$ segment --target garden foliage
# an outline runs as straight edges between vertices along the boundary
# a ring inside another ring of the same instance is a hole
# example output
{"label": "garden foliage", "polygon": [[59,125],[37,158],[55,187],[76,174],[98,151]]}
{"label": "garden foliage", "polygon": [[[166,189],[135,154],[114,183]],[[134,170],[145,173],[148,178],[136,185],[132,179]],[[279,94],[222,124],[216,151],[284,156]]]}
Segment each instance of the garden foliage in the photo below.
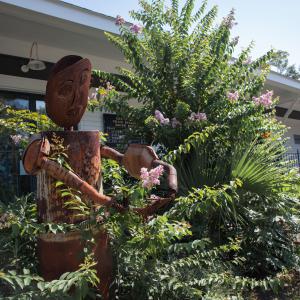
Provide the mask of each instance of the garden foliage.
{"label": "garden foliage", "polygon": [[[236,59],[232,57],[238,42],[238,37],[232,38],[229,32],[235,23],[234,10],[218,25],[214,24],[217,14],[216,5],[206,13],[206,0],[198,10],[194,10],[194,1],[187,1],[180,11],[178,1],[172,1],[172,7],[166,7],[164,1],[157,0],[150,4],[146,1],[140,1],[141,10],[132,13],[132,17],[143,24],[142,31],[138,33],[121,22],[119,36],[106,33],[107,38],[120,49],[131,68],[118,68],[120,75],[112,75],[99,70],[94,70],[94,76],[109,80],[118,90],[123,91],[118,96],[101,99],[99,104],[109,108],[120,116],[134,121],[137,126],[137,132],[131,133],[139,135],[149,143],[161,143],[168,149],[174,149],[178,146],[191,134],[196,131],[200,131],[207,126],[213,124],[222,124],[224,139],[242,139],[258,131],[262,133],[268,131],[270,124],[261,116],[264,106],[255,104],[252,98],[260,93],[269,69],[268,62],[272,57],[272,51],[254,61],[250,60],[251,45],[242,51]],[[143,105],[133,106],[128,103],[127,99],[135,99]],[[164,117],[157,117],[154,111],[159,111]],[[236,93],[234,99],[230,94]]]}
{"label": "garden foliage", "polygon": [[[273,55],[272,51],[252,62],[250,55],[252,44],[233,59],[233,54],[239,40],[229,35],[235,23],[234,10],[218,24],[214,25],[218,7],[206,11],[206,0],[198,10],[193,9],[195,1],[187,0],[180,10],[178,0],[171,1],[171,6],[167,8],[164,1],[159,0],[150,2],[140,0],[141,10],[132,12],[132,17],[140,23],[128,27],[121,16],[116,17],[116,25],[120,27],[120,36],[106,34],[109,40],[121,50],[131,68],[118,68],[120,75],[112,75],[99,70],[94,72],[94,76],[108,80],[121,92],[116,97],[98,97],[99,107],[105,106],[127,119],[133,120],[137,126],[127,131],[128,140],[134,135],[162,149],[161,157],[176,166],[179,182],[179,196],[172,207],[163,214],[171,220],[184,220],[190,224],[192,235],[184,238],[175,248],[199,243],[204,257],[217,249],[223,249],[213,258],[204,258],[205,262],[210,261],[209,267],[202,265],[197,247],[190,247],[189,251],[167,252],[154,260],[147,258],[141,265],[142,275],[138,268],[135,272],[128,264],[122,276],[123,288],[128,281],[128,293],[147,293],[141,299],[151,298],[194,299],[198,297],[213,298],[237,295],[243,297],[249,294],[249,290],[261,286],[268,290],[279,290],[279,277],[286,271],[298,266],[298,251],[294,241],[299,225],[299,177],[283,159],[285,151],[284,126],[275,119],[275,105],[278,100],[273,98],[273,91],[262,91]],[[143,105],[134,106],[130,105],[129,99],[134,99]],[[133,252],[137,266],[142,261]],[[129,277],[136,273],[136,282]],[[125,261],[131,255],[127,252]],[[215,275],[215,280],[207,278]]]}
{"label": "garden foliage", "polygon": [[[178,0],[173,0],[168,8],[162,0],[154,0],[150,3],[142,0],[140,10],[131,14],[140,23],[128,27],[123,18],[117,17],[115,26],[120,26],[120,36],[106,35],[121,50],[131,68],[120,68],[118,76],[95,70],[93,76],[110,81],[108,89],[100,88],[91,105],[93,109],[105,107],[134,122],[136,126],[127,132],[128,139],[137,136],[160,149],[160,157],[177,168],[179,184],[178,196],[172,204],[154,216],[145,219],[132,212],[121,214],[112,209],[108,215],[102,208],[90,211],[89,219],[82,224],[38,224],[36,217],[36,205],[27,197],[3,206],[1,217],[1,264],[3,284],[2,294],[17,298],[22,292],[26,300],[37,297],[60,299],[64,297],[95,298],[100,296],[93,288],[101,278],[95,278],[94,262],[87,248],[84,262],[78,271],[62,275],[60,279],[46,283],[36,275],[37,267],[34,252],[37,234],[41,232],[61,232],[77,229],[89,240],[89,231],[96,226],[105,227],[110,234],[115,263],[115,279],[111,288],[113,298],[121,299],[247,299],[267,293],[282,296],[292,284],[293,276],[299,268],[299,250],[294,237],[299,231],[299,177],[282,158],[285,151],[284,126],[274,118],[275,101],[271,91],[262,91],[269,68],[268,63],[272,58],[272,51],[255,61],[250,60],[251,44],[235,60],[232,56],[239,39],[231,37],[230,32],[235,23],[233,10],[216,26],[217,7],[206,11],[206,0],[198,10],[194,9],[194,0],[187,0],[180,10]],[[103,160],[104,193],[115,197],[118,202],[128,207],[144,207],[158,190],[144,182],[137,182],[129,178],[124,169],[111,160]],[[52,158],[66,166],[67,160],[64,150],[58,147],[57,156]],[[130,106],[128,99],[134,99],[143,105]],[[76,191],[62,191],[78,200]],[[63,183],[57,183],[58,193],[61,187]],[[72,201],[72,209],[76,208],[76,201]]]}

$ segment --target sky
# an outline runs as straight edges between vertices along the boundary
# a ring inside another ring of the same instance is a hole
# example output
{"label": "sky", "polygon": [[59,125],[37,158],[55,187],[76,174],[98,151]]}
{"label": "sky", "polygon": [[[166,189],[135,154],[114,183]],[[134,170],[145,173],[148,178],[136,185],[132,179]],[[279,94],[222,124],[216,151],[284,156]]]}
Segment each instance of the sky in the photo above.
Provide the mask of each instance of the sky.
{"label": "sky", "polygon": [[[300,67],[300,0],[208,0],[208,8],[216,4],[219,8],[217,23],[221,21],[223,17],[227,15],[233,7],[236,12],[236,20],[237,24],[232,31],[232,36],[240,36],[240,41],[237,49],[238,51],[245,47],[253,40],[255,43],[252,53],[252,57],[256,58],[272,48],[288,51],[290,55],[289,60],[290,64],[295,64]],[[64,0],[64,1],[102,13],[114,17],[117,15],[123,16],[127,21],[134,22],[129,15],[129,10],[135,10],[139,7],[138,0],[113,0],[109,1],[97,0]],[[202,2],[201,0],[196,0],[196,8],[200,6]],[[182,4],[186,1],[182,0]],[[167,5],[169,0],[166,0]]]}

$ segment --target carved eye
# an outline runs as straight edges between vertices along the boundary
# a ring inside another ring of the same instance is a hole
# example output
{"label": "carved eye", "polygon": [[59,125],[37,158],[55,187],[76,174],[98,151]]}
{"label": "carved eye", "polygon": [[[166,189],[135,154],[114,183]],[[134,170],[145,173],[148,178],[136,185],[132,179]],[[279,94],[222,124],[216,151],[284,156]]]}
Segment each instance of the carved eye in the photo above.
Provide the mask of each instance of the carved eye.
{"label": "carved eye", "polygon": [[88,80],[89,76],[89,72],[90,71],[86,70],[82,72],[80,80],[80,84],[83,85]]}
{"label": "carved eye", "polygon": [[67,80],[69,81],[64,82],[62,86],[60,88],[58,94],[61,97],[67,97],[72,94],[73,88],[73,81],[71,80]]}

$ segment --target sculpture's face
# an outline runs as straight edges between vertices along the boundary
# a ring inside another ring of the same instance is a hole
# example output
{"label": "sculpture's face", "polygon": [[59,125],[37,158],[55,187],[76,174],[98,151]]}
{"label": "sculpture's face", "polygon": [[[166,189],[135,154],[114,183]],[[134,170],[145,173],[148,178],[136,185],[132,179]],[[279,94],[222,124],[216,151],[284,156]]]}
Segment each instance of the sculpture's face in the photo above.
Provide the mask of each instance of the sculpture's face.
{"label": "sculpture's face", "polygon": [[47,84],[46,93],[46,110],[49,117],[58,125],[67,129],[78,124],[80,122],[81,118],[85,111],[87,105],[89,88],[91,77],[91,64],[89,60],[76,56],[66,56],[59,61],[54,67]]}

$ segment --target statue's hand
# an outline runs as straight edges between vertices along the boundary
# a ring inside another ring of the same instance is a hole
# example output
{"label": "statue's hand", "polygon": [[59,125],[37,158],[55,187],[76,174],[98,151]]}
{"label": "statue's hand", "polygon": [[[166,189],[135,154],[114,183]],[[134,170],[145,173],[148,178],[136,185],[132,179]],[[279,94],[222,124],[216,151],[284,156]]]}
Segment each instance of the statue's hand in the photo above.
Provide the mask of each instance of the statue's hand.
{"label": "statue's hand", "polygon": [[114,197],[113,198],[112,196],[111,201],[108,206],[109,207],[116,209],[119,213],[124,213],[128,211],[128,208],[127,208],[122,205],[118,203]]}

